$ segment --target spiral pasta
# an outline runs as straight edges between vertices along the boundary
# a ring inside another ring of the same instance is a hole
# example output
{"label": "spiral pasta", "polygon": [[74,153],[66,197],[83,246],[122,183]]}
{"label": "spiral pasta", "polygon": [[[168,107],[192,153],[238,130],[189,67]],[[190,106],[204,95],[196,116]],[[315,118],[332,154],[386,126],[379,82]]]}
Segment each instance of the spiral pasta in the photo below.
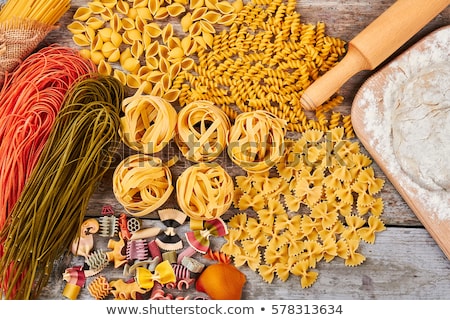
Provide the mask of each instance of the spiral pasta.
{"label": "spiral pasta", "polygon": [[198,220],[210,220],[218,218],[228,210],[232,203],[234,190],[233,180],[225,170],[218,163],[199,163],[186,169],[179,177],[176,184],[177,194],[177,200],[180,207],[190,218]]}
{"label": "spiral pasta", "polygon": [[177,113],[173,106],[166,100],[158,96],[149,95],[143,94],[143,86],[141,86],[134,95],[125,99],[122,104],[122,108],[125,115],[121,118],[120,135],[125,144],[134,150],[147,154],[152,154],[160,151],[174,138],[177,118]]}
{"label": "spiral pasta", "polygon": [[183,155],[189,160],[195,162],[200,162],[205,161],[209,162],[215,160],[221,153],[225,149],[226,145],[227,136],[231,126],[231,123],[226,113],[209,101],[203,100],[193,102],[182,108],[178,115],[177,126],[175,141]]}
{"label": "spiral pasta", "polygon": [[113,175],[113,191],[116,198],[123,206],[128,213],[137,217],[142,217],[161,207],[169,197],[173,191],[172,176],[170,169],[167,165],[163,164],[160,158],[139,154],[134,154],[124,159],[116,168]]}
{"label": "spiral pasta", "polygon": [[245,112],[238,115],[233,126],[231,127],[227,147],[228,154],[231,160],[248,172],[262,172],[267,171],[279,161],[283,156],[285,144],[284,139],[286,131],[286,122],[278,118],[269,112],[262,110],[258,110],[251,112]]}

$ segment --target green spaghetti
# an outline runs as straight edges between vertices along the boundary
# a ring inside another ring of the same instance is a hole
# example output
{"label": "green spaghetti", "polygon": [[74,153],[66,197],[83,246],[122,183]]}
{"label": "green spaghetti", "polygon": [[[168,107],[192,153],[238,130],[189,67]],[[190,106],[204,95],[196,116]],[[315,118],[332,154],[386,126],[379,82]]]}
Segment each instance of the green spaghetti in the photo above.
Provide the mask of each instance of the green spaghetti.
{"label": "green spaghetti", "polygon": [[74,85],[68,93],[40,157],[15,206],[12,211],[7,224],[0,234],[0,241],[4,243],[4,252],[0,254],[0,287],[5,299],[32,299],[37,298],[41,290],[47,283],[55,261],[68,250],[69,245],[77,235],[86,212],[89,200],[104,174],[110,167],[120,139],[118,134],[120,105],[125,96],[124,88],[114,77],[97,77],[82,79]]}

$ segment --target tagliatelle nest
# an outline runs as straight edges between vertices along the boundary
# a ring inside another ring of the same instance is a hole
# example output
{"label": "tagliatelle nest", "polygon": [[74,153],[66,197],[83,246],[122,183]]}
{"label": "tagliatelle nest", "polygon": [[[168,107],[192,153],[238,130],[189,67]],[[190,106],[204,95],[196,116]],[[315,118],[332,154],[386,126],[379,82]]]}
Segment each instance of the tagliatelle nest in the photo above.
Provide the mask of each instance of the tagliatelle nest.
{"label": "tagliatelle nest", "polygon": [[276,276],[282,281],[286,281],[291,274],[299,276],[302,288],[310,287],[318,278],[318,272],[313,270],[322,259],[328,262],[336,258],[342,258],[347,266],[357,266],[364,262],[365,256],[357,251],[361,241],[371,244],[375,243],[376,233],[386,230],[381,218],[383,207],[382,199],[377,196],[384,184],[384,180],[375,177],[371,160],[360,152],[359,143],[344,139],[344,128],[338,127],[327,132],[316,130],[307,130],[299,140],[287,142],[286,152],[283,158],[277,165],[278,176],[272,177],[267,173],[236,177],[235,206],[243,211],[253,209],[257,215],[255,219],[244,212],[237,214],[228,221],[229,233],[225,236],[226,242],[222,247],[221,251],[232,256],[236,266],[247,265],[251,269],[258,272],[266,282],[271,283]]}
{"label": "tagliatelle nest", "polygon": [[116,198],[129,214],[139,217],[144,216],[156,210],[164,204],[171,194],[173,190],[172,179],[172,175],[169,167],[163,163],[160,158],[139,154],[135,154],[124,159],[116,168],[113,175],[113,191]]}
{"label": "tagliatelle nest", "polygon": [[233,126],[231,127],[228,142],[228,154],[231,160],[248,172],[256,173],[268,171],[272,167],[281,159],[284,153],[284,138],[286,131],[286,122],[278,118],[270,112],[260,110],[255,111],[240,113],[236,118]]}
{"label": "tagliatelle nest", "polygon": [[222,152],[226,147],[227,138],[231,123],[227,115],[210,101],[202,100],[193,102],[182,108],[178,114],[175,141],[180,150],[187,159],[194,162],[200,162],[205,161],[209,162],[215,160]]}
{"label": "tagliatelle nest", "polygon": [[177,195],[177,200],[180,207],[190,218],[201,220],[210,220],[218,218],[228,210],[232,203],[234,187],[233,180],[229,175],[221,166],[216,163],[199,163],[188,168],[180,175],[176,183]]}

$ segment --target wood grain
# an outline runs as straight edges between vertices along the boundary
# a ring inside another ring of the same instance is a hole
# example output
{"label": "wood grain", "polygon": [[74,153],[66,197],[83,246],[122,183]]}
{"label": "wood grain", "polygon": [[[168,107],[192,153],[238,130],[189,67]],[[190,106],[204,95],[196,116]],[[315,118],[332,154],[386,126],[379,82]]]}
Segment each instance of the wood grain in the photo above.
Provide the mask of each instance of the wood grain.
{"label": "wood grain", "polygon": [[[245,268],[243,270],[247,277],[243,298],[248,299],[450,299],[450,263],[420,221],[377,164],[373,164],[376,176],[387,180],[381,194],[384,201],[384,212],[382,217],[387,226],[387,230],[381,233],[374,245],[362,245],[361,251],[368,258],[363,264],[354,268],[344,266],[343,261],[336,260],[329,263],[320,263],[318,269],[319,279],[310,289],[301,289],[298,278],[292,277],[285,283],[276,281],[270,285],[261,280],[258,274]],[[327,26],[326,33],[348,41],[354,37],[392,4],[394,0],[377,1],[373,0],[301,0],[296,4],[303,23],[325,22]],[[99,216],[103,205],[112,205],[116,212],[123,211],[112,193],[112,169],[105,177],[89,203],[88,216]],[[54,43],[75,47],[66,28],[77,7],[86,5],[87,0],[73,0],[72,7],[60,22],[60,28],[51,32],[40,46],[44,46]],[[345,114],[350,114],[353,99],[359,88],[366,79],[380,69],[382,65],[377,70],[360,72],[350,79],[340,90],[345,99],[343,104],[336,109]],[[63,256],[55,266],[51,281],[42,294],[40,299],[63,299],[61,294],[65,284],[61,276],[65,268],[75,262]],[[450,9],[447,8],[397,51],[386,63],[402,52],[431,31],[450,23]],[[242,170],[232,165],[226,156],[219,159],[233,176],[243,174]],[[117,163],[132,152],[123,146],[117,153]],[[189,163],[183,161],[174,168],[173,176],[177,177]],[[171,145],[164,152],[166,157],[176,151],[176,145]],[[79,299],[92,299],[84,288],[80,295]],[[176,205],[176,200],[172,197],[166,205],[168,207]],[[107,270],[111,275],[120,274],[121,270]],[[150,222],[156,216],[148,216]],[[231,210],[230,215],[235,212]]]}

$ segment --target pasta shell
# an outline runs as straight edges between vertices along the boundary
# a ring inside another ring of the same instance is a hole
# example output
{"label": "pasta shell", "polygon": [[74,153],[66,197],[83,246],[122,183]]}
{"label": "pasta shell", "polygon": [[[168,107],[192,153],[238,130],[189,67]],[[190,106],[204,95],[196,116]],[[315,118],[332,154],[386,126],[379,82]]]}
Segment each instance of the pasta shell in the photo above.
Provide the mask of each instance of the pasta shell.
{"label": "pasta shell", "polygon": [[131,52],[132,56],[136,58],[137,60],[142,55],[144,51],[144,47],[141,41],[137,40],[135,40],[132,45],[131,48]]}
{"label": "pasta shell", "polygon": [[204,14],[203,19],[213,24],[217,22],[221,16],[221,14],[215,11],[209,11]]}
{"label": "pasta shell", "polygon": [[229,2],[225,1],[221,1],[216,4],[216,8],[222,13],[224,14],[228,14],[233,13],[235,9],[234,8]]}
{"label": "pasta shell", "polygon": [[196,21],[198,22],[194,22],[189,29],[189,33],[192,37],[199,36],[201,34],[202,30],[200,22]]}
{"label": "pasta shell", "polygon": [[172,84],[172,80],[170,79],[170,75],[167,73],[162,76],[161,81],[160,81],[164,92],[165,92],[170,88]]}
{"label": "pasta shell", "polygon": [[175,102],[178,98],[181,92],[179,91],[181,90],[174,89],[170,89],[164,93],[163,98],[169,102]]}
{"label": "pasta shell", "polygon": [[157,23],[149,23],[151,24],[147,24],[144,29],[144,32],[147,33],[153,38],[159,37],[161,35],[162,31]]}
{"label": "pasta shell", "polygon": [[216,10],[216,8],[217,0],[205,0],[205,5],[207,8],[212,10]]}
{"label": "pasta shell", "polygon": [[116,13],[115,13],[110,21],[110,25],[111,29],[115,32],[119,32],[122,28],[122,21],[118,14]]}
{"label": "pasta shell", "polygon": [[133,6],[134,8],[138,8],[147,7],[148,5],[148,0],[134,0],[133,2]]}
{"label": "pasta shell", "polygon": [[192,17],[190,12],[188,12],[181,18],[180,23],[181,27],[183,32],[188,32],[189,29],[192,24]]}
{"label": "pasta shell", "polygon": [[121,34],[115,31],[114,30],[111,34],[111,42],[112,42],[114,46],[118,48],[122,43],[123,40]]}
{"label": "pasta shell", "polygon": [[89,26],[86,26],[86,31],[85,33],[87,38],[91,43],[95,37],[97,33],[96,30],[95,30]]}
{"label": "pasta shell", "polygon": [[129,10],[129,11],[127,15],[127,17],[134,20],[138,15],[138,12],[136,8],[131,7]]}
{"label": "pasta shell", "polygon": [[127,17],[123,18],[122,19],[122,26],[124,30],[131,30],[135,29],[135,26],[134,19]]}
{"label": "pasta shell", "polygon": [[91,60],[92,60],[94,64],[99,65],[100,61],[104,60],[105,58],[101,51],[91,51]]}
{"label": "pasta shell", "polygon": [[224,14],[217,22],[217,23],[225,26],[229,26],[233,23],[236,18],[237,15],[233,13],[231,14]]}
{"label": "pasta shell", "polygon": [[155,56],[158,54],[159,50],[159,44],[157,41],[153,41],[150,46],[146,47],[146,57]]}
{"label": "pasta shell", "polygon": [[184,58],[181,63],[181,66],[183,70],[188,70],[192,69],[195,63],[195,61],[191,58]]}
{"label": "pasta shell", "polygon": [[169,69],[169,73],[170,77],[172,80],[176,78],[181,70],[182,69],[181,64],[181,62],[177,62],[177,63],[172,64]]}
{"label": "pasta shell", "polygon": [[195,52],[197,49],[197,44],[191,36],[189,36],[182,39],[182,47],[184,52],[186,56],[188,56]]}
{"label": "pasta shell", "polygon": [[160,7],[154,16],[154,19],[158,20],[162,20],[168,17],[169,16],[168,14],[167,7]]}
{"label": "pasta shell", "polygon": [[74,20],[85,21],[89,19],[87,18],[90,18],[92,14],[92,10],[89,8],[83,7],[79,7],[75,12],[73,18]]}
{"label": "pasta shell", "polygon": [[109,76],[112,72],[112,68],[110,64],[103,59],[103,60],[100,61],[98,65],[98,70],[99,74],[104,75],[105,75]]}
{"label": "pasta shell", "polygon": [[100,2],[89,2],[88,5],[89,8],[91,9],[92,13],[96,14],[100,14],[105,11],[105,6]]}
{"label": "pasta shell", "polygon": [[158,0],[149,0],[149,2],[148,6],[152,15],[156,15],[160,7],[160,1]]}
{"label": "pasta shell", "polygon": [[122,85],[126,85],[126,75],[123,71],[116,69],[115,69],[113,73],[114,78],[116,78]]}
{"label": "pasta shell", "polygon": [[154,56],[149,56],[151,57],[147,57],[145,61],[146,61],[146,66],[151,69],[153,70],[158,69],[159,63],[158,59]]}
{"label": "pasta shell", "polygon": [[196,8],[192,13],[192,21],[200,20],[205,15],[208,10],[206,7],[199,7],[201,8]]}
{"label": "pasta shell", "polygon": [[120,64],[123,65],[127,59],[132,57],[131,52],[129,47],[125,49],[124,49],[121,54],[120,60]]}
{"label": "pasta shell", "polygon": [[181,47],[177,47],[169,51],[169,58],[167,58],[171,61],[178,61],[185,57],[183,49]]}
{"label": "pasta shell", "polygon": [[207,48],[206,42],[205,41],[203,37],[201,36],[197,36],[193,37],[194,41],[199,45],[205,49]]}
{"label": "pasta shell", "polygon": [[108,58],[108,62],[114,63],[115,62],[119,61],[120,59],[121,54],[119,49],[117,48],[112,52],[111,53]]}
{"label": "pasta shell", "polygon": [[74,21],[68,25],[67,28],[72,34],[80,34],[85,32],[85,27],[81,22],[77,21]]}
{"label": "pasta shell", "polygon": [[145,7],[146,8],[138,8],[136,9],[137,13],[137,17],[135,18],[139,17],[144,20],[149,20],[153,19],[152,13],[151,12],[149,8]]}
{"label": "pasta shell", "polygon": [[161,82],[158,81],[153,88],[151,92],[152,97],[153,96],[162,97],[164,93],[163,90]]}
{"label": "pasta shell", "polygon": [[167,46],[161,45],[158,48],[158,54],[161,59],[168,59],[169,55],[168,54],[169,50]]}
{"label": "pasta shell", "polygon": [[127,15],[129,11],[130,7],[128,2],[126,1],[120,0],[117,2],[116,9],[120,14]]}
{"label": "pasta shell", "polygon": [[212,34],[210,33],[203,33],[203,37],[207,46],[210,46],[208,47],[212,48],[214,40],[214,38]]}
{"label": "pasta shell", "polygon": [[138,69],[139,71],[140,64],[139,60],[135,58],[131,57],[126,59],[125,59],[124,63],[121,65],[124,70],[133,73],[137,73]]}
{"label": "pasta shell", "polygon": [[167,59],[163,58],[162,57],[159,61],[159,70],[164,73],[168,73],[170,68],[170,64]]}
{"label": "pasta shell", "polygon": [[168,6],[167,7],[168,14],[172,17],[176,17],[185,12],[186,12],[186,8],[181,4],[177,3],[173,3]]}
{"label": "pasta shell", "polygon": [[208,33],[213,34],[215,33],[215,29],[213,25],[210,22],[206,21],[200,21],[200,26],[203,33]]}
{"label": "pasta shell", "polygon": [[237,13],[241,11],[243,9],[244,5],[243,1],[241,0],[235,0],[232,4],[232,5],[234,8],[234,12]]}
{"label": "pasta shell", "polygon": [[139,16],[137,16],[134,22],[135,26],[135,27],[139,32],[144,33],[144,29],[146,24],[147,24],[145,20]]}
{"label": "pasta shell", "polygon": [[126,82],[128,87],[133,88],[139,88],[141,84],[141,80],[137,75],[133,74],[127,74],[127,82]]}
{"label": "pasta shell", "polygon": [[91,57],[91,51],[87,49],[83,49],[79,50],[79,52],[80,56],[86,59],[90,59]]}
{"label": "pasta shell", "polygon": [[142,41],[144,45],[145,48],[148,48],[152,43],[152,38],[148,33],[144,32],[142,35],[143,40]]}
{"label": "pasta shell", "polygon": [[173,37],[172,35],[172,37],[168,39],[167,44],[168,48],[171,50],[181,47],[181,40],[177,37]]}
{"label": "pasta shell", "polygon": [[103,41],[99,35],[97,34],[94,38],[91,43],[91,50],[94,51],[101,50],[103,46]]}
{"label": "pasta shell", "polygon": [[101,50],[104,56],[109,59],[112,53],[114,53],[118,48],[111,42],[105,42],[100,50]]}
{"label": "pasta shell", "polygon": [[105,21],[110,21],[113,17],[114,13],[113,12],[110,8],[105,7],[105,9],[101,14],[101,18]]}
{"label": "pasta shell", "polygon": [[154,69],[148,66],[141,66],[138,71],[137,74],[138,75],[140,79],[146,79],[148,76]]}
{"label": "pasta shell", "polygon": [[150,82],[146,81],[141,81],[141,87],[143,91],[143,93],[150,95],[152,91],[153,87],[153,86]]}
{"label": "pasta shell", "polygon": [[173,36],[174,31],[173,30],[173,25],[170,23],[168,23],[163,29],[161,33],[162,41],[167,44],[168,39]]}
{"label": "pasta shell", "polygon": [[96,30],[99,29],[103,26],[105,22],[102,20],[96,17],[90,17],[86,22],[87,26],[88,26]]}
{"label": "pasta shell", "polygon": [[158,83],[160,81],[164,74],[160,71],[156,70],[153,70],[148,76],[146,80],[151,82],[154,83]]}
{"label": "pasta shell", "polygon": [[112,9],[116,6],[117,2],[117,0],[103,0],[100,2],[102,2],[105,8]]}
{"label": "pasta shell", "polygon": [[98,29],[98,34],[104,42],[111,41],[111,39],[112,29],[108,27],[107,28],[103,28],[99,30]]}
{"label": "pasta shell", "polygon": [[191,0],[189,6],[190,9],[193,10],[204,6],[205,1],[203,0]]}
{"label": "pasta shell", "polygon": [[72,38],[75,44],[81,47],[88,46],[90,46],[90,41],[89,41],[84,33],[80,34],[75,34]]}

